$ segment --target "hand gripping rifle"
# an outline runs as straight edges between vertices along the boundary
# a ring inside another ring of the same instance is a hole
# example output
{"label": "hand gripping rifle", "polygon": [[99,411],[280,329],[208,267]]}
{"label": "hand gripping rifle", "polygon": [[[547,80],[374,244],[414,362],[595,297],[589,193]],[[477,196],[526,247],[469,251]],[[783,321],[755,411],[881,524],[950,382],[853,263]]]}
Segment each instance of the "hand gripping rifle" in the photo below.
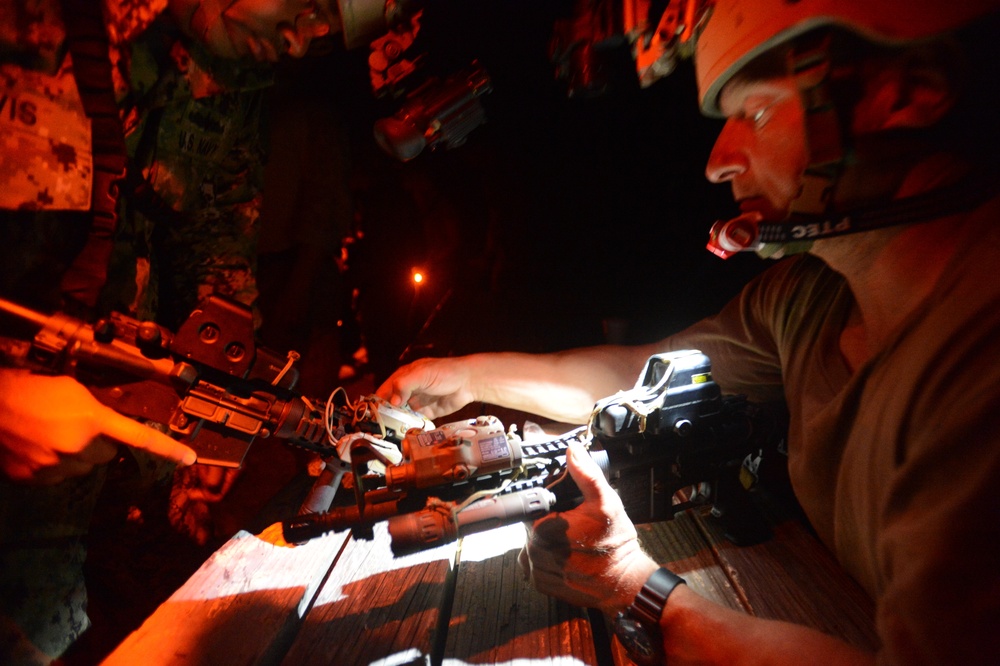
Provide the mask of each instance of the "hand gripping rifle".
{"label": "hand gripping rifle", "polygon": [[[565,449],[574,440],[586,445],[622,498],[628,516],[637,523],[671,519],[685,509],[711,503],[713,515],[723,519],[728,537],[736,543],[751,543],[767,537],[767,529],[744,496],[754,484],[762,457],[776,449],[784,433],[779,418],[737,396],[723,396],[711,376],[710,360],[703,353],[691,350],[652,356],[634,388],[597,402],[589,425],[538,444],[526,443],[492,416],[451,423],[432,430],[411,429],[402,440],[400,462],[389,461],[366,438],[354,438],[349,445],[354,488],[353,501],[325,512],[302,515],[283,523],[285,540],[299,543],[326,532],[352,529],[355,536],[366,539],[375,523],[386,520],[396,556],[435,546],[461,536],[571,508],[582,500],[565,467]],[[385,473],[371,474],[368,463],[376,460]]]}
{"label": "hand gripping rifle", "polygon": [[5,332],[20,328],[31,342],[19,345],[8,343],[6,353],[13,361],[35,369],[75,376],[101,402],[122,414],[167,425],[170,435],[195,449],[200,463],[238,468],[255,438],[278,438],[289,444],[327,456],[337,453],[332,443],[348,432],[364,432],[397,442],[410,427],[427,427],[430,423],[408,410],[396,409],[370,398],[352,404],[336,402],[336,390],[324,404],[294,391],[298,378],[295,351],[284,357],[255,343],[251,310],[244,305],[215,295],[203,301],[174,334],[151,321],[140,322],[116,312],[92,326],[61,313],[45,315],[0,298]]}

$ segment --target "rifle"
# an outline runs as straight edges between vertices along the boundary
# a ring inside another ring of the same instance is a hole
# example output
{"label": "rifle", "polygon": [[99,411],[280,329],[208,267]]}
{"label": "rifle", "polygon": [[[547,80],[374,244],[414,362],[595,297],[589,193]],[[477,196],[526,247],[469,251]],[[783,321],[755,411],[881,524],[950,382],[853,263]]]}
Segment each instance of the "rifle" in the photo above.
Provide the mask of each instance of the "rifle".
{"label": "rifle", "polygon": [[[354,493],[352,501],[325,511],[306,513],[283,523],[284,538],[294,544],[328,532],[350,529],[356,538],[370,538],[373,524],[386,520],[394,554],[398,556],[452,541],[458,537],[572,508],[581,501],[580,493],[566,472],[565,451],[573,440],[585,445],[618,492],[633,523],[668,520],[686,509],[711,503],[712,515],[722,520],[728,539],[742,545],[766,540],[770,533],[746,496],[756,483],[762,458],[779,450],[785,430],[781,415],[748,402],[743,396],[724,396],[712,378],[709,358],[697,350],[651,356],[634,388],[597,402],[589,424],[555,439],[535,444],[522,441],[513,428],[506,431],[497,417],[487,416],[447,424],[431,430],[410,429],[401,441],[401,460],[388,460],[370,438],[350,435],[340,443],[342,469],[351,470]],[[379,463],[380,472],[372,474],[370,462]]]}
{"label": "rifle", "polygon": [[[151,322],[141,322],[116,312],[92,326],[61,313],[45,315],[0,298],[0,313],[31,330],[33,337],[26,349],[10,347],[6,355],[33,368],[75,376],[102,402],[124,415],[166,424],[172,436],[195,449],[200,463],[239,468],[253,440],[272,437],[321,455],[326,467],[298,516],[283,523],[284,539],[295,544],[327,532],[351,529],[355,538],[370,538],[373,524],[387,519],[394,553],[398,555],[444,543],[464,535],[574,507],[582,498],[566,472],[565,451],[573,440],[586,445],[620,495],[633,522],[666,521],[685,509],[710,504],[733,543],[752,543],[766,538],[767,530],[745,496],[755,484],[762,458],[781,446],[784,429],[780,418],[740,396],[723,396],[711,376],[711,363],[706,355],[692,350],[652,356],[634,388],[597,402],[589,424],[546,442],[527,443],[491,415],[437,427],[412,410],[392,406],[373,395],[351,402],[338,388],[324,403],[295,392],[297,353],[282,356],[255,343],[250,308],[219,296],[209,296],[174,333]],[[343,477],[349,473],[354,493],[346,505],[331,508]]]}
{"label": "rifle", "polygon": [[409,409],[396,409],[372,396],[352,404],[335,390],[324,403],[296,392],[298,353],[283,356],[255,343],[251,310],[241,303],[218,296],[208,296],[174,333],[150,321],[139,321],[116,312],[92,325],[60,313],[46,315],[0,298],[0,313],[14,322],[9,329],[20,328],[30,341],[27,345],[7,344],[6,357],[36,370],[73,375],[101,402],[124,415],[167,425],[172,436],[197,451],[199,463],[239,468],[254,439],[274,437],[325,457],[336,454],[335,442],[349,432],[367,432],[389,441],[398,441],[410,427],[427,427],[430,423]]}

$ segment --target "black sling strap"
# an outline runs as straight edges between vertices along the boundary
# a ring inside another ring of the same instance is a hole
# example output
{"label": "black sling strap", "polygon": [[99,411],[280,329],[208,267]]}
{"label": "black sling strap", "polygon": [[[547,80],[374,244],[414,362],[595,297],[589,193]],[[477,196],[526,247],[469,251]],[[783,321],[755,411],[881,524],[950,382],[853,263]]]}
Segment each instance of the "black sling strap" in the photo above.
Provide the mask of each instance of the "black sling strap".
{"label": "black sling strap", "polygon": [[86,243],[62,279],[61,289],[65,298],[93,307],[107,278],[107,269],[114,243],[114,234],[117,223],[118,183],[125,176],[126,154],[124,134],[115,98],[109,54],[109,45],[101,4],[98,0],[62,0],[63,16],[67,32],[67,44],[73,60],[74,75],[85,112],[91,122],[93,161],[94,166],[91,201],[92,222]]}

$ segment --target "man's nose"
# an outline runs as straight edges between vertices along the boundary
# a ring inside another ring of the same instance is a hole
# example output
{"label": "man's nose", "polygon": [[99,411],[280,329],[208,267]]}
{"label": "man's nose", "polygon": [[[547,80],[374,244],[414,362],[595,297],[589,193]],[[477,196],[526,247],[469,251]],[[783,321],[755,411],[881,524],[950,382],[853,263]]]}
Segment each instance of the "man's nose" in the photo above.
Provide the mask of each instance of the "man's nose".
{"label": "man's nose", "polygon": [[706,178],[713,183],[721,183],[730,181],[747,170],[748,164],[745,154],[739,147],[738,137],[739,129],[734,121],[731,119],[726,122],[715,143],[706,166]]}

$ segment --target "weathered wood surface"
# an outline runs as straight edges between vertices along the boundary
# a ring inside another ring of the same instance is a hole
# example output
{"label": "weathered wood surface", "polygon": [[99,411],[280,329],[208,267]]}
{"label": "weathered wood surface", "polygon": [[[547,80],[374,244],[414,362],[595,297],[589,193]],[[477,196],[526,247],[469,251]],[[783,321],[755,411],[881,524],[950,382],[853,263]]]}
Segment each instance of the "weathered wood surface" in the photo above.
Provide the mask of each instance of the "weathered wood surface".
{"label": "weathered wood surface", "polygon": [[374,527],[374,540],[350,540],[318,595],[283,663],[288,665],[313,664],[344,666],[351,664],[394,664],[428,663],[438,641],[438,627],[444,620],[442,613],[448,602],[450,579],[457,545],[452,544],[396,559],[392,557],[386,525],[382,523]]}
{"label": "weathered wood surface", "polygon": [[[109,657],[108,664],[277,664],[398,665],[425,664],[448,666],[531,663],[570,666],[628,662],[614,644],[609,645],[604,621],[538,593],[524,580],[517,559],[525,534],[520,524],[468,537],[458,543],[394,560],[384,525],[375,527],[373,541],[349,539],[345,534],[333,534],[294,548],[276,546],[259,537],[242,532],[222,548]],[[687,512],[668,522],[637,526],[645,549],[682,575],[693,589],[721,604],[763,617],[782,619],[811,626],[864,647],[876,646],[871,601],[836,564],[830,554],[800,522],[769,505],[768,518],[775,533],[771,540],[752,546],[736,547],[725,539],[719,526],[703,513]]]}
{"label": "weathered wood surface", "polygon": [[590,665],[599,663],[591,626],[586,610],[557,601],[534,590],[526,580],[518,563],[518,556],[525,539],[525,528],[519,524],[479,534],[471,535],[462,540],[459,556],[457,582],[443,657],[444,665],[475,664],[507,664],[530,658],[532,666],[548,664],[571,665]]}
{"label": "weathered wood surface", "polygon": [[760,506],[773,531],[772,538],[759,544],[741,547],[735,546],[724,538],[719,524],[703,514],[696,516],[717,558],[744,600],[746,610],[756,616],[789,621],[809,626],[842,639],[864,649],[876,649],[879,643],[874,627],[874,603],[858,583],[843,570],[826,547],[798,520],[778,503],[762,502]]}
{"label": "weathered wood surface", "polygon": [[701,526],[692,512],[686,512],[669,521],[636,526],[644,549],[659,562],[682,576],[690,587],[707,598],[734,609],[745,609],[738,591],[734,586],[730,575],[719,561]]}
{"label": "weathered wood surface", "polygon": [[346,534],[331,534],[297,547],[281,546],[241,531],[219,550],[138,629],[113,652],[104,663],[124,666],[166,664],[275,664],[294,639],[301,617],[305,614],[319,587],[347,540]]}
{"label": "weathered wood surface", "polygon": [[688,512],[671,521],[637,526],[644,549],[687,580],[688,585],[703,595],[723,604],[763,618],[783,620],[815,628],[865,649],[876,649],[879,643],[874,627],[874,604],[864,591],[837,563],[829,551],[790,510],[764,496],[755,499],[772,533],[771,538],[755,545],[737,546],[725,538],[723,528],[706,510]]}

